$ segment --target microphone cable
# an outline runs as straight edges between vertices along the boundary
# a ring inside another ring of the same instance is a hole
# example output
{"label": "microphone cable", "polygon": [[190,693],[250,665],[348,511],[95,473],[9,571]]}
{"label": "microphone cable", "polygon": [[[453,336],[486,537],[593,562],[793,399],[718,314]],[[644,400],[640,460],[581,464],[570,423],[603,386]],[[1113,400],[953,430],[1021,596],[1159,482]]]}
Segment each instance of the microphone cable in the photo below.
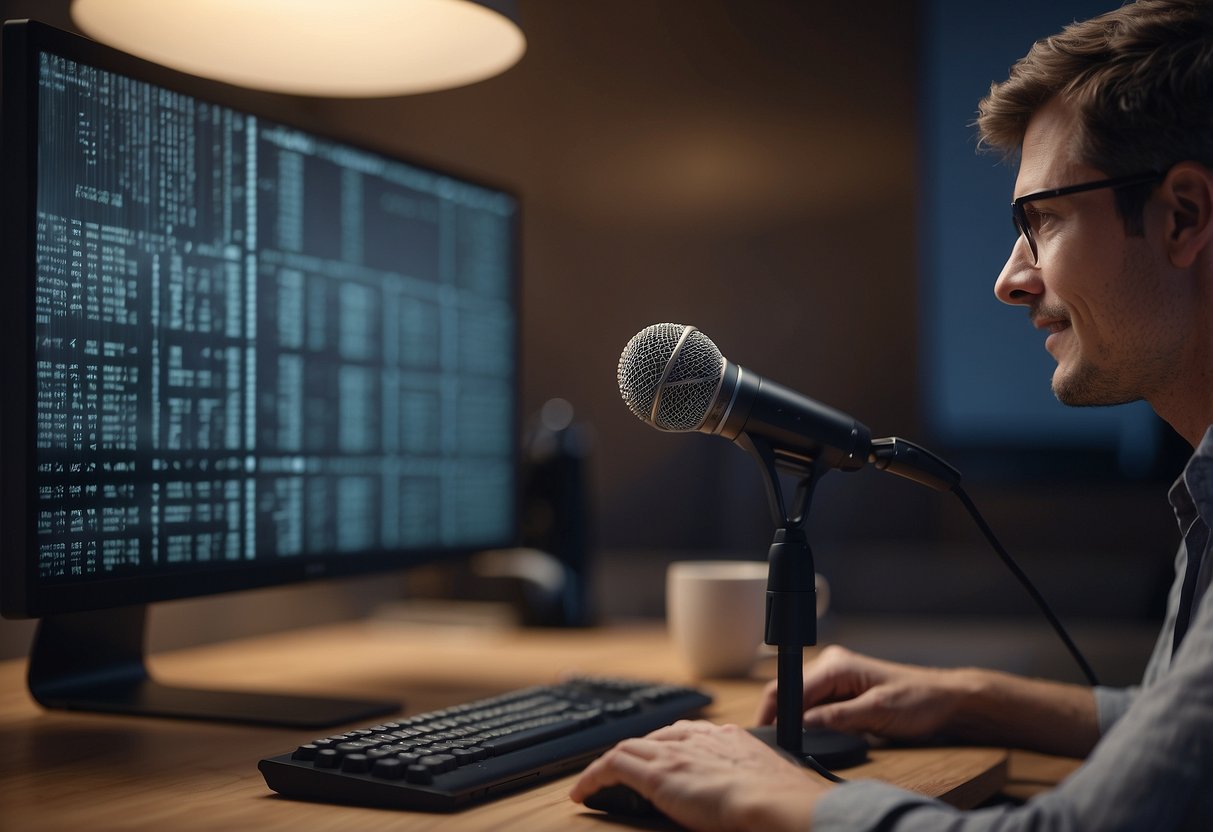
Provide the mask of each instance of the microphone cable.
{"label": "microphone cable", "polygon": [[[1043,614],[1082,671],[1090,686],[1097,686],[1099,682],[1096,674],[1046,600],[1019,565],[1001,543],[975,504],[964,489],[957,483],[950,489],[961,502],[990,545],[1008,569],[1024,588]],[[833,783],[845,783],[849,781],[827,768],[809,754],[802,754],[799,758],[802,765]]]}
{"label": "microphone cable", "polygon": [[977,507],[963,488],[958,483],[950,489],[962,503],[992,548],[1036,604],[1081,669],[1089,684],[1093,687],[1099,684],[1098,678],[1088,662],[1070,636],[1047,602],[1018,564],[1001,543]]}
{"label": "microphone cable", "polygon": [[917,444],[899,437],[872,440],[872,450],[869,460],[876,468],[911,480],[937,491],[953,493],[962,503],[992,548],[1036,604],[1074,659],[1091,686],[1100,684],[1095,673],[1047,602],[1022,569],[1001,543],[975,504],[962,487],[960,472],[934,453]]}
{"label": "microphone cable", "polygon": [[847,783],[848,780],[838,775],[823,765],[811,755],[803,753],[797,758],[802,766],[808,768],[829,781],[840,784]]}

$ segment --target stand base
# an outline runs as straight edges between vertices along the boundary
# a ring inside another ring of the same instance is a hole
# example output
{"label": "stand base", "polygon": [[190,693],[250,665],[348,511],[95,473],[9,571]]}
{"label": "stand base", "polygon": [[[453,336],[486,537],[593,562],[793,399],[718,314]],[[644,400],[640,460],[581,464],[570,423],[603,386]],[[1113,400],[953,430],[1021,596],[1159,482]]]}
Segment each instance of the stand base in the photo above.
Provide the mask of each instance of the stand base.
{"label": "stand base", "polygon": [[400,710],[397,702],[302,696],[291,694],[180,688],[164,685],[150,678],[144,660],[145,606],[133,606],[44,617],[40,622],[31,650],[27,681],[32,697],[45,708],[226,721],[314,729],[373,719]]}
{"label": "stand base", "polygon": [[326,728],[370,719],[399,711],[399,704],[395,702],[313,697],[285,694],[181,688],[163,685],[149,678],[135,683],[105,685],[61,692],[58,696],[39,696],[40,704],[49,708],[134,715],[210,720],[307,729]]}
{"label": "stand base", "polygon": [[[813,729],[802,732],[802,753],[806,756],[810,756],[822,766],[831,770],[848,768],[867,761],[868,744],[861,738],[828,730]],[[780,747],[776,740],[775,726],[763,726],[748,729],[751,734],[778,751],[794,756],[794,754]]]}

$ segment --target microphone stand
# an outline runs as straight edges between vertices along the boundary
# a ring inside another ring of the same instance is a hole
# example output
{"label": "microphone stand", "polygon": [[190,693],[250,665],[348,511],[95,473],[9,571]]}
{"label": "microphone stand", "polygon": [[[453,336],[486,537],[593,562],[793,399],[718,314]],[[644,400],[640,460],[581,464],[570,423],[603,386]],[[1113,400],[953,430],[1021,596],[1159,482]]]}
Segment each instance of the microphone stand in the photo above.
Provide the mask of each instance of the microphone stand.
{"label": "microphone stand", "polygon": [[[860,763],[866,759],[867,744],[860,738],[831,731],[804,731],[803,724],[803,648],[817,644],[815,564],[804,527],[817,481],[829,468],[817,461],[775,450],[767,440],[743,433],[734,441],[755,457],[763,472],[769,503],[776,528],[768,556],[768,580],[766,602],[765,643],[777,647],[777,693],[775,729],[757,728],[752,731],[759,738],[790,755],[803,765],[841,768]],[[789,511],[779,480],[781,467],[800,476]]]}

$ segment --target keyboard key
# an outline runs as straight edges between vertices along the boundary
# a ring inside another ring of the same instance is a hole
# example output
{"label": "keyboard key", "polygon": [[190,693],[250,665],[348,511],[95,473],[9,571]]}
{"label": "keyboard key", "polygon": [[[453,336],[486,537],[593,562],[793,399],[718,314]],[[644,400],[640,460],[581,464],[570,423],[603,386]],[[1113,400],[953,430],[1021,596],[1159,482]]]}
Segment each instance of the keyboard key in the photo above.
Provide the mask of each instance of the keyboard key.
{"label": "keyboard key", "polygon": [[406,765],[402,760],[393,757],[376,760],[371,772],[372,776],[390,780],[397,780],[404,777]]}
{"label": "keyboard key", "polygon": [[314,765],[319,768],[336,768],[340,762],[341,756],[334,748],[319,750],[314,761]]}
{"label": "keyboard key", "polygon": [[631,699],[624,699],[614,702],[608,703],[603,706],[603,712],[610,716],[619,716],[624,715],[638,711],[640,706],[637,702]]}
{"label": "keyboard key", "polygon": [[406,767],[405,772],[405,779],[410,783],[422,785],[426,785],[432,783],[434,778],[434,773],[429,767],[415,763]]}
{"label": "keyboard key", "polygon": [[344,757],[341,764],[341,770],[353,773],[361,773],[369,771],[372,766],[372,761],[366,754],[358,753],[353,753]]}
{"label": "keyboard key", "polygon": [[418,761],[418,764],[426,767],[434,774],[441,774],[454,770],[457,766],[456,758],[450,754],[434,754],[421,757]]}
{"label": "keyboard key", "polygon": [[360,753],[374,745],[363,741],[350,741],[336,745],[332,750],[339,755],[342,756],[353,753]]}
{"label": "keyboard key", "polygon": [[585,726],[584,721],[572,718],[566,718],[557,722],[488,739],[480,745],[494,755],[499,755],[540,743],[550,739],[560,737],[577,730]]}
{"label": "keyboard key", "polygon": [[468,748],[462,748],[456,749],[451,752],[452,756],[456,759],[457,765],[462,766],[485,759],[488,755],[488,750],[476,746]]}

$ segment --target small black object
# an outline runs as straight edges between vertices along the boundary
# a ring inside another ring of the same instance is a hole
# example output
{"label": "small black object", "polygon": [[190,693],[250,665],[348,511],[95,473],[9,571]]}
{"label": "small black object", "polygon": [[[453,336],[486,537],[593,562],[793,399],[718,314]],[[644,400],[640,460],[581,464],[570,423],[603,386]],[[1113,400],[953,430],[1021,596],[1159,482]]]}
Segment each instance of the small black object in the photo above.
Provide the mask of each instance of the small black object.
{"label": "small black object", "polygon": [[861,764],[867,760],[868,745],[862,738],[829,730],[817,729],[804,730],[802,734],[802,758],[797,758],[795,754],[780,747],[776,740],[776,730],[774,726],[762,726],[747,730],[756,737],[801,765],[805,764],[803,757],[810,756],[825,769],[844,769]]}
{"label": "small black object", "polygon": [[360,753],[351,753],[343,758],[341,767],[342,771],[349,772],[365,772],[371,769],[371,760],[367,755]]}
{"label": "small black object", "polygon": [[404,762],[395,758],[385,758],[377,761],[372,770],[372,774],[377,777],[390,780],[401,779],[405,774],[405,770],[406,766]]}
{"label": "small black object", "polygon": [[632,817],[663,817],[662,813],[655,807],[653,803],[630,787],[622,784],[602,788],[585,799],[584,805],[588,808],[616,815]]}

